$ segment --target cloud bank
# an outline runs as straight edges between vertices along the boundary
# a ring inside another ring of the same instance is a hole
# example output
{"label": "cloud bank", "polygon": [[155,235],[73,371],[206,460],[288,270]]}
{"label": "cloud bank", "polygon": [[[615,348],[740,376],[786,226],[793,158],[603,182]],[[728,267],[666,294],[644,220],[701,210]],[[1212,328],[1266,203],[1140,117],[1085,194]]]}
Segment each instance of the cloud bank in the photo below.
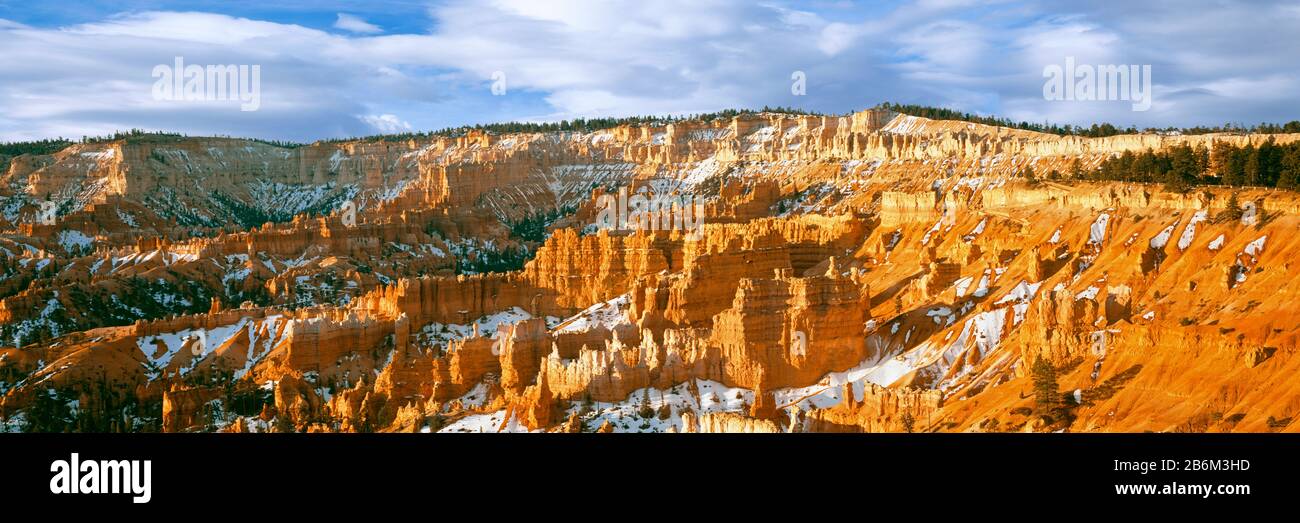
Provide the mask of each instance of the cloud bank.
{"label": "cloud bank", "polygon": [[[249,13],[166,10],[120,13],[77,23],[16,21],[0,12],[0,140],[99,135],[132,128],[298,140],[406,131],[502,120],[555,120],[575,117],[694,113],[733,107],[790,106],[839,114],[887,101],[935,105],[1038,122],[1085,124],[1102,121],[1147,126],[1300,120],[1300,36],[1300,8],[1285,2],[1254,2],[1233,7],[1209,1],[1131,3],[1019,1],[990,3],[926,0],[885,7],[834,2],[756,4],[744,1],[453,0],[428,5],[424,31],[386,32],[375,12],[324,13],[322,21],[268,20]],[[1155,93],[1150,111],[1133,113],[1128,102],[1053,102],[1042,99],[1043,67],[1062,64],[1068,55],[1083,64],[1151,64]],[[262,66],[260,110],[239,112],[238,103],[153,100],[150,70],[181,55],[190,64],[258,64]],[[806,96],[791,94],[791,74],[805,73]],[[494,96],[494,83],[506,91]]]}

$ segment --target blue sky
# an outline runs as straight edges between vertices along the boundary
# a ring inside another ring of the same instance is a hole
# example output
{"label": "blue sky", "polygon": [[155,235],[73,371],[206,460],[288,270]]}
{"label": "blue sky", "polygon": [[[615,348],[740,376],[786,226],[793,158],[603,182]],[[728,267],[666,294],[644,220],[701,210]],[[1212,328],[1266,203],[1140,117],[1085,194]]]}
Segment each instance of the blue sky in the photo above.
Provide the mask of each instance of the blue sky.
{"label": "blue sky", "polygon": [[[303,141],[508,120],[550,121],[578,117],[697,113],[721,109],[785,105],[833,113],[864,109],[884,100],[932,105],[1039,122],[1152,126],[1276,122],[1300,119],[1300,6],[1294,2],[1146,1],[1019,1],[921,0],[901,2],[685,0],[641,1],[528,0],[320,2],[257,1],[19,2],[0,0],[0,141],[102,134],[132,128]],[[1153,89],[1151,110],[1138,112],[1126,101],[1054,101],[1043,98],[1044,67],[1063,64],[1067,56],[1082,64],[1151,65]],[[259,110],[240,111],[239,102],[161,100],[154,96],[154,68],[179,56],[192,65],[258,65],[261,72]],[[795,71],[806,77],[806,93],[799,97],[790,91]],[[493,95],[494,78],[504,78],[505,94]]]}

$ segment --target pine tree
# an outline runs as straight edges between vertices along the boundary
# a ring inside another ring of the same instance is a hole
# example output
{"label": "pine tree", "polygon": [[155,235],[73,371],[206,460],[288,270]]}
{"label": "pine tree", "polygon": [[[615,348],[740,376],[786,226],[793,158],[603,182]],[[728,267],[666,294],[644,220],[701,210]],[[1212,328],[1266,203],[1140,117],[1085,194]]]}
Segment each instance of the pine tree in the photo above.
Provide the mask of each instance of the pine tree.
{"label": "pine tree", "polygon": [[1226,154],[1221,174],[1221,184],[1232,186],[1239,186],[1245,183],[1245,167],[1246,155],[1244,150],[1232,148]]}
{"label": "pine tree", "polygon": [[1200,172],[1196,152],[1190,147],[1186,145],[1174,147],[1170,155],[1170,168],[1164,176],[1167,190],[1177,192],[1185,192],[1198,181]]}
{"label": "pine tree", "polygon": [[1210,150],[1203,144],[1198,144],[1194,151],[1194,154],[1196,162],[1196,171],[1198,175],[1203,175],[1210,172]]}
{"label": "pine tree", "polygon": [[1021,171],[1021,175],[1026,181],[1026,182],[1032,185],[1037,183],[1036,175],[1032,166],[1027,166]]}
{"label": "pine tree", "polygon": [[1233,191],[1230,195],[1225,205],[1225,209],[1219,214],[1218,218],[1223,221],[1233,221],[1240,220],[1243,214],[1238,198],[1237,193]]}
{"label": "pine tree", "polygon": [[276,432],[283,433],[293,433],[297,432],[295,425],[288,417],[282,413],[280,413],[275,417],[273,426]]}
{"label": "pine tree", "polygon": [[1261,157],[1261,151],[1264,149],[1257,149],[1252,146],[1248,146],[1244,152],[1245,161],[1244,162],[1244,184],[1250,186],[1260,186],[1265,177],[1263,170],[1263,163]]}
{"label": "pine tree", "polygon": [[1300,188],[1300,147],[1296,144],[1292,144],[1285,149],[1281,156],[1277,183],[1277,187],[1287,189],[1293,189]]}
{"label": "pine tree", "polygon": [[1034,389],[1036,409],[1041,413],[1048,413],[1056,407],[1059,401],[1055,371],[1049,362],[1038,356],[1035,360],[1032,367],[1032,377]]}
{"label": "pine tree", "polygon": [[1256,185],[1268,187],[1275,187],[1277,184],[1278,176],[1280,169],[1280,152],[1276,146],[1272,137],[1270,137],[1257,149],[1258,161],[1258,178]]}
{"label": "pine tree", "polygon": [[40,389],[35,391],[32,403],[25,411],[25,423],[22,428],[24,432],[66,432],[75,427],[72,413],[68,406],[69,397],[66,393],[52,389]]}
{"label": "pine tree", "polygon": [[649,391],[648,387],[644,393],[639,405],[638,414],[641,418],[649,419],[655,415],[655,410],[651,405]]}

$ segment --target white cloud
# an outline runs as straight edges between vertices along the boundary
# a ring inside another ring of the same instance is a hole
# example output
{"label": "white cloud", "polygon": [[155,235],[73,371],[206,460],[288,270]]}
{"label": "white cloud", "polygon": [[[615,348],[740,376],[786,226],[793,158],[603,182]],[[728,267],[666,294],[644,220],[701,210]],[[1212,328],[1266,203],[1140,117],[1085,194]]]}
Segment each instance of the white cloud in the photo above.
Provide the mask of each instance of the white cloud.
{"label": "white cloud", "polygon": [[965,73],[975,75],[986,75],[989,71],[985,58],[989,56],[994,39],[987,28],[981,25],[958,20],[940,20],[900,34],[896,40],[901,45],[900,50],[903,54],[913,56],[912,64],[931,71],[944,71],[952,73]]}
{"label": "white cloud", "polygon": [[[379,97],[392,96],[366,63],[338,59],[349,40],[304,27],[202,13],[173,13],[147,12],[64,28],[0,27],[0,52],[12,66],[0,69],[0,113],[7,115],[0,123],[0,141],[56,136],[77,137],[133,128],[180,131],[192,134],[218,134],[303,139],[362,134],[370,130],[363,122],[345,115],[369,112],[357,94],[368,91]],[[236,102],[178,102],[152,99],[153,67],[160,64],[171,65],[179,55],[189,65],[260,65],[262,73],[261,110],[241,113]]]}
{"label": "white cloud", "polygon": [[235,17],[219,14],[191,12],[161,12],[155,11],[114,16],[105,21],[74,26],[62,30],[70,35],[89,37],[121,37],[135,39],[151,40],[158,44],[199,43],[219,45],[228,47],[256,45],[260,43],[296,43],[328,36],[323,32],[299,26]]}
{"label": "white cloud", "polygon": [[363,19],[354,15],[343,13],[338,13],[333,27],[354,33],[363,34],[372,34],[384,32],[382,28],[367,22]]}
{"label": "white cloud", "polygon": [[821,30],[818,41],[818,46],[821,51],[828,55],[832,56],[837,54],[849,47],[862,35],[863,29],[847,24],[837,22],[828,24]]}
{"label": "white cloud", "polygon": [[366,115],[361,117],[361,120],[372,127],[376,132],[383,134],[390,134],[411,131],[413,128],[409,123],[400,119],[395,114],[383,114],[381,115]]}
{"label": "white cloud", "polygon": [[[91,134],[132,127],[303,140],[499,120],[701,112],[730,107],[793,105],[829,112],[857,110],[885,100],[946,106],[1036,121],[1165,125],[1296,119],[1300,98],[1294,87],[1300,79],[1300,40],[1290,35],[1298,13],[1293,6],[1228,11],[1212,3],[1136,3],[1121,16],[1102,3],[1082,0],[1065,7],[1031,0],[993,5],[955,0],[925,1],[858,12],[851,5],[834,12],[733,0],[598,1],[450,0],[430,8],[429,33],[388,34],[358,16],[340,13],[334,26],[345,33],[209,13],[144,11],[66,27],[35,27],[0,20],[0,140]],[[1067,55],[1082,63],[1152,64],[1156,101],[1148,113],[1133,113],[1127,104],[1066,104],[1042,100],[1043,66],[1062,63]],[[171,62],[178,55],[191,64],[258,64],[262,69],[261,111],[240,113],[236,105],[168,103],[151,99],[152,66]],[[807,97],[790,95],[791,72],[807,73]],[[490,96],[492,74],[504,71],[509,89],[507,96]]]}
{"label": "white cloud", "polygon": [[1029,67],[1035,66],[1039,69],[1050,64],[1061,65],[1067,56],[1074,57],[1077,63],[1103,64],[1116,63],[1125,47],[1126,43],[1119,34],[1083,20],[1068,18],[1045,21],[1020,30],[1012,46],[1015,56],[1019,58]]}

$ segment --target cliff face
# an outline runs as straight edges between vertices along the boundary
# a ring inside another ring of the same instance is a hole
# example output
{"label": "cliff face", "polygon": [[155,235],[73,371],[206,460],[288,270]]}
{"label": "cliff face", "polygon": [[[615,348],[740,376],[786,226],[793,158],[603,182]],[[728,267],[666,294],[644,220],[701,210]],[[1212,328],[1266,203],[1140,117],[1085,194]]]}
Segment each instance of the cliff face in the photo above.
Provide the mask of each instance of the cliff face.
{"label": "cliff face", "polygon": [[[1228,212],[1231,189],[1213,188],[1181,194],[1138,184],[1026,183],[1016,172],[1092,167],[1117,153],[1191,145],[1263,143],[1264,136],[1120,136],[1089,140],[867,111],[843,117],[748,115],[729,120],[620,127],[597,132],[437,137],[397,142],[337,142],[289,148],[245,140],[152,138],[77,145],[50,156],[17,156],[0,179],[0,202],[8,228],[0,237],[0,427],[19,429],[302,431],[661,431],[665,432],[912,431],[1281,431],[1299,428],[1300,390],[1294,380],[1300,286],[1296,287],[1300,196],[1286,191],[1235,190],[1241,212]],[[601,213],[622,194],[698,199],[703,219],[698,228],[670,219],[644,231],[633,216],[602,228]],[[1035,403],[1034,363],[1051,366],[1057,387],[1049,403]],[[60,419],[37,394],[80,404],[76,420]]]}

